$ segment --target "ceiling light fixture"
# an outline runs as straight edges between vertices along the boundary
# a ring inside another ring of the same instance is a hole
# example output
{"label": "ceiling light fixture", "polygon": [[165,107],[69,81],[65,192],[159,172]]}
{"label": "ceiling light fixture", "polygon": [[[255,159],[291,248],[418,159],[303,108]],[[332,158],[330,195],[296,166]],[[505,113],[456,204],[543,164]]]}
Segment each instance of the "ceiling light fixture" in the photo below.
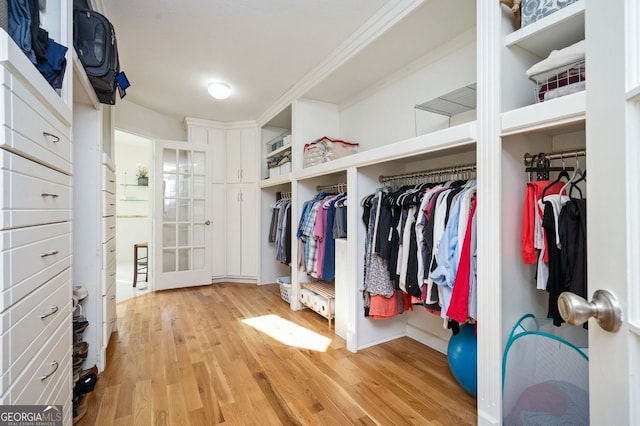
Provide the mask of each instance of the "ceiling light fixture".
{"label": "ceiling light fixture", "polygon": [[211,96],[216,99],[223,100],[229,97],[231,92],[231,88],[228,83],[222,82],[213,82],[208,85],[208,91]]}

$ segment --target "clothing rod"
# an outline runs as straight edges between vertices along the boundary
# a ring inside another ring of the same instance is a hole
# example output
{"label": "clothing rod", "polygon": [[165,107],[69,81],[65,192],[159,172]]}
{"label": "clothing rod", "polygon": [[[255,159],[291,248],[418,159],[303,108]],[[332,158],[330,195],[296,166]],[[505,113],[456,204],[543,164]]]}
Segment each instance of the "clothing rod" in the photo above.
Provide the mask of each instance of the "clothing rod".
{"label": "clothing rod", "polygon": [[444,168],[434,169],[397,175],[387,176],[379,175],[378,181],[381,183],[389,182],[389,181],[405,179],[410,178],[425,177],[434,175],[445,174],[450,174],[467,171],[476,171],[476,164],[467,164],[461,165],[448,167]]}
{"label": "clothing rod", "polygon": [[[545,159],[550,160],[566,159],[569,160],[573,158],[586,156],[586,150],[576,150],[556,152],[546,153],[542,153]],[[524,153],[524,161],[525,165],[529,166],[538,158],[540,154],[534,154]]]}
{"label": "clothing rod", "polygon": [[280,192],[279,195],[279,199],[290,199],[291,197],[291,192]]}
{"label": "clothing rod", "polygon": [[322,185],[316,186],[316,190],[319,192],[346,192],[347,188],[347,184],[345,183],[337,183],[339,184],[327,185]]}

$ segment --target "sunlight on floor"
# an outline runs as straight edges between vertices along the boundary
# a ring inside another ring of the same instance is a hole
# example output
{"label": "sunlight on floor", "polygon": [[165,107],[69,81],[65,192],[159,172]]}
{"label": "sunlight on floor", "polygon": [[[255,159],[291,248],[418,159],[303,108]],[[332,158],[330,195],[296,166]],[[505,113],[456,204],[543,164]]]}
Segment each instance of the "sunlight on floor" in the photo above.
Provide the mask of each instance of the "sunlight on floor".
{"label": "sunlight on floor", "polygon": [[330,339],[278,316],[273,314],[250,318],[241,321],[264,333],[286,345],[322,352],[325,352],[331,341]]}

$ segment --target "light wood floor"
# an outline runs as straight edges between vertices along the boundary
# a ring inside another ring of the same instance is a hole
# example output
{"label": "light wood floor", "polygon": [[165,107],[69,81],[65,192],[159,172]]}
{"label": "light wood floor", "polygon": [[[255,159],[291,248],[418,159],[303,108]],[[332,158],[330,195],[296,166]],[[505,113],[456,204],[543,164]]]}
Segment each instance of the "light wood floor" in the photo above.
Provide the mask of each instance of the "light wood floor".
{"label": "light wood floor", "polygon": [[[328,330],[327,321],[310,310],[294,312],[280,299],[277,285],[260,286],[236,284],[220,284],[195,288],[151,293],[117,304],[119,331],[112,336],[107,355],[107,368],[100,376],[95,390],[85,397],[89,410],[79,425],[280,425],[416,424],[423,425],[469,425],[477,423],[476,401],[455,382],[443,355],[409,338],[404,338],[352,353],[345,348],[345,341]],[[322,352],[285,345],[247,324],[241,320],[270,314],[276,315],[329,338],[329,348]]]}

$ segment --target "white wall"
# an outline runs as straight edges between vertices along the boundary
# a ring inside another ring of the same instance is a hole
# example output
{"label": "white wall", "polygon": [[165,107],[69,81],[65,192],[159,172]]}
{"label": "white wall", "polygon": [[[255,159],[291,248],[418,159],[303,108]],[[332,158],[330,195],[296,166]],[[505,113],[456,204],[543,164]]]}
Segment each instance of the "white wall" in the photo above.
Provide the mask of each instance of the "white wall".
{"label": "white wall", "polygon": [[[457,49],[443,58],[426,57],[413,69],[404,70],[376,86],[376,92],[341,106],[340,123],[340,136],[345,140],[360,143],[360,152],[416,136],[416,115],[415,106],[465,86],[476,82],[476,53],[475,38],[468,34],[451,42],[462,45]],[[420,134],[448,127],[448,117],[419,111],[419,120]]]}
{"label": "white wall", "polygon": [[187,141],[187,133],[183,121],[157,112],[128,101],[122,100],[115,105],[115,126],[116,128],[153,139],[161,139]]}

